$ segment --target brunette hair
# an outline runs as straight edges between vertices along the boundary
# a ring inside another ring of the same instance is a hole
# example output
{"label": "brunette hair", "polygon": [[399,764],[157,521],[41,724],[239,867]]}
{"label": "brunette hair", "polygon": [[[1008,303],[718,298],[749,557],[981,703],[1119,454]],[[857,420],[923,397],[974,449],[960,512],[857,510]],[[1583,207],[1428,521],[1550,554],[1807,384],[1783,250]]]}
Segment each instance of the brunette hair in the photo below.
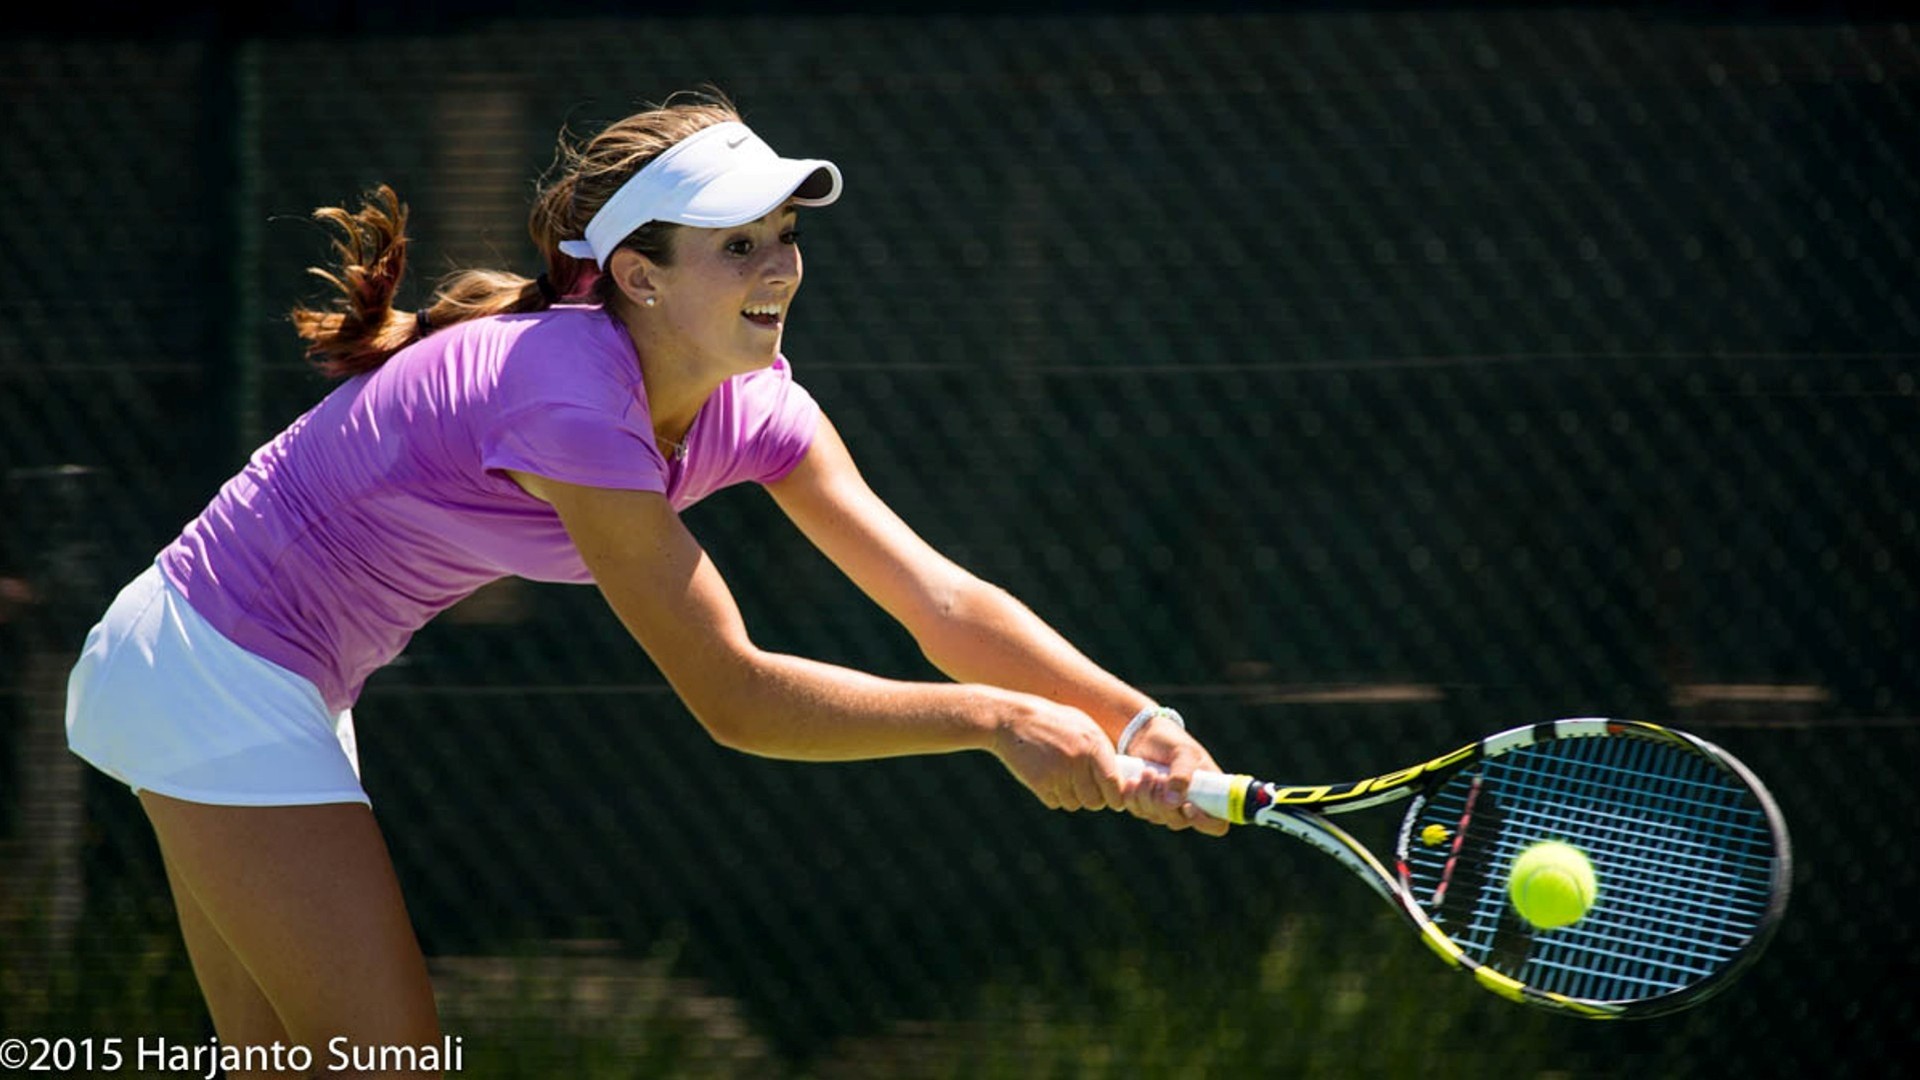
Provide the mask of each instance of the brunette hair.
{"label": "brunette hair", "polygon": [[[554,162],[538,191],[529,218],[529,232],[547,270],[537,279],[494,269],[465,269],[441,278],[427,307],[417,312],[396,310],[393,303],[406,268],[408,207],[383,183],[366,194],[357,212],[340,207],[319,207],[312,217],[336,230],[334,269],[314,267],[310,271],[334,287],[331,304],[295,307],[289,315],[309,361],[330,377],[346,377],[374,370],[400,349],[438,329],[483,316],[544,310],[560,299],[583,295],[601,304],[612,303],[617,291],[591,260],[578,260],[559,251],[561,241],[580,238],[593,215],[637,172],[680,140],[717,123],[740,120],[737,108],[716,90],[694,95],[676,95],[667,102],[618,120],[579,143],[563,129]],[[672,223],[654,222],[641,226],[620,243],[663,265],[670,259]]]}

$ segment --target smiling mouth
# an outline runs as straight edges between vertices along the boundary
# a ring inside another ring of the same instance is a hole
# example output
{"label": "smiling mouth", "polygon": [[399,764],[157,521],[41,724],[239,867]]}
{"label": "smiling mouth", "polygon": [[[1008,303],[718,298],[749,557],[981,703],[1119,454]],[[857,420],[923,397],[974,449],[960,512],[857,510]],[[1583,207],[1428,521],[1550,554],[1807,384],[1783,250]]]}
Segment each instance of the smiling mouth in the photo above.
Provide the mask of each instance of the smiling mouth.
{"label": "smiling mouth", "polygon": [[781,324],[783,312],[778,304],[754,304],[742,309],[742,316],[754,325],[768,329],[777,329]]}

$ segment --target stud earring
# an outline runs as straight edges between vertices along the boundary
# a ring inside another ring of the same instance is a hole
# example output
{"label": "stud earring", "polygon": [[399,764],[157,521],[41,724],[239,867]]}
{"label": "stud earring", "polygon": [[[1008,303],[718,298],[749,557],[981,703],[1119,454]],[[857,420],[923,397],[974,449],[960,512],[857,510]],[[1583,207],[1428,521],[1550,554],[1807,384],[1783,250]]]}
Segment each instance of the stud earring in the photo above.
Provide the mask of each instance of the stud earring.
{"label": "stud earring", "polygon": [[655,307],[657,304],[657,297],[651,296],[645,298],[643,302],[645,307]]}

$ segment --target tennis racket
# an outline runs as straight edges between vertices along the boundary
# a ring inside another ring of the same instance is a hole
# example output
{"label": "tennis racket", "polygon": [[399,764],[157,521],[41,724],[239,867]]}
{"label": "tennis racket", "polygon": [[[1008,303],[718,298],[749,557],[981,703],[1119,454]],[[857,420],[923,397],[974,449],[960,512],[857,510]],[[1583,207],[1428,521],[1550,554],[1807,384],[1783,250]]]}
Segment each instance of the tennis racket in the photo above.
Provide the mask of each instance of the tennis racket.
{"label": "tennis racket", "polygon": [[[1723,989],[1760,954],[1785,911],[1791,870],[1789,836],[1772,796],[1743,764],[1718,747],[1687,733],[1643,722],[1583,717],[1514,728],[1395,772],[1341,784],[1287,785],[1216,773],[1195,773],[1188,800],[1224,821],[1277,828],[1331,855],[1392,905],[1436,954],[1495,994],[1525,1004],[1589,1019],[1646,1018],[1695,1005]],[[1517,853],[1542,840],[1562,840],[1584,850],[1596,872],[1597,896],[1582,918],[1561,928],[1539,929],[1521,917],[1508,899],[1508,875]],[[1327,816],[1408,799],[1391,869]],[[1121,758],[1123,776],[1163,768],[1136,758]]]}

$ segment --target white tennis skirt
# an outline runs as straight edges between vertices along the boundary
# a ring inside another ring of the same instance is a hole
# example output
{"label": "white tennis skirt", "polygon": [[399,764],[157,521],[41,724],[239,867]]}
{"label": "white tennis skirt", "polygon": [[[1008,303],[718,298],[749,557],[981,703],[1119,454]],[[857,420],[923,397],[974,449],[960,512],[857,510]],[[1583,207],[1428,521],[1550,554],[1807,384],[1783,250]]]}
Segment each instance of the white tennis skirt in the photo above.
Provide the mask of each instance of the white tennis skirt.
{"label": "white tennis skirt", "polygon": [[237,646],[200,617],[154,565],[124,588],[89,634],[69,680],[65,716],[70,749],[81,758],[134,789],[199,803],[248,806],[370,802],[361,784],[351,710],[332,713],[311,681]]}

